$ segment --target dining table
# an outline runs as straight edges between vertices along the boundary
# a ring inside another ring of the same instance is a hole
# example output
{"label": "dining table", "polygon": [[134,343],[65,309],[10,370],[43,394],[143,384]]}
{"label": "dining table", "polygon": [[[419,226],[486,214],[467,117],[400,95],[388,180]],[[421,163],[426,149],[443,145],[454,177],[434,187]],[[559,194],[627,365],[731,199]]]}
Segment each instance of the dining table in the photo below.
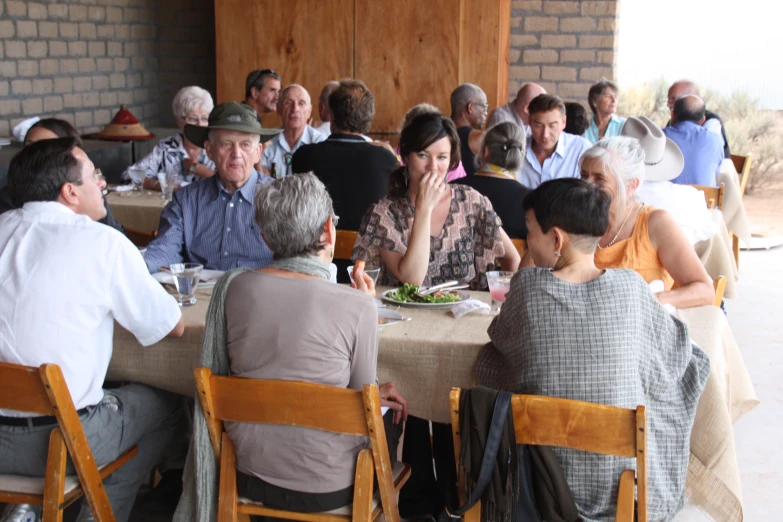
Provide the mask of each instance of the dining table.
{"label": "dining table", "polygon": [[156,231],[159,227],[160,220],[163,209],[168,202],[162,198],[162,193],[158,191],[142,190],[144,191],[110,191],[106,198],[115,219],[126,228],[136,231],[150,234]]}
{"label": "dining table", "polygon": [[732,248],[732,240],[729,234],[723,212],[718,209],[709,209],[708,212],[715,227],[716,232],[712,237],[694,244],[694,248],[708,275],[714,280],[721,276],[726,276],[727,283],[724,294],[724,298],[732,298],[736,296],[736,288],[739,277],[739,272]]}
{"label": "dining table", "polygon": [[[688,325],[692,341],[699,345],[711,359],[711,372],[697,408],[691,439],[691,451],[686,483],[686,496],[719,522],[738,522],[742,520],[742,499],[739,473],[733,435],[733,424],[759,404],[739,349],[722,311],[713,305],[677,310],[676,316]],[[448,398],[451,387],[470,387],[475,385],[474,366],[478,353],[489,340],[487,329],[495,315],[471,313],[456,319],[449,310],[399,308],[409,320],[380,328],[377,367],[379,382],[393,382],[408,401],[409,412],[415,416],[438,422],[450,423]],[[206,314],[211,295],[211,288],[196,290],[197,304],[182,309],[186,331],[181,338],[167,338],[149,347],[142,347],[132,334],[116,323],[114,331],[114,348],[107,379],[137,382],[195,398],[194,369],[199,366]],[[490,304],[491,298],[489,292],[470,291],[471,297]]]}

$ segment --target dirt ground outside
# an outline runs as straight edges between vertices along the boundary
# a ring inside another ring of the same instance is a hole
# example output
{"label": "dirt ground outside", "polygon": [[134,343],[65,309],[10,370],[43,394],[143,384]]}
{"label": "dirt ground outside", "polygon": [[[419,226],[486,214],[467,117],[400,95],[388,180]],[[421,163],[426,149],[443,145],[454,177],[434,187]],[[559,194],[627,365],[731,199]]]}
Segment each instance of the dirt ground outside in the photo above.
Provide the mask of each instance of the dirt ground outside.
{"label": "dirt ground outside", "polygon": [[767,236],[783,236],[783,182],[758,190],[753,194],[747,194],[743,196],[743,200],[749,220],[752,234],[757,234]]}

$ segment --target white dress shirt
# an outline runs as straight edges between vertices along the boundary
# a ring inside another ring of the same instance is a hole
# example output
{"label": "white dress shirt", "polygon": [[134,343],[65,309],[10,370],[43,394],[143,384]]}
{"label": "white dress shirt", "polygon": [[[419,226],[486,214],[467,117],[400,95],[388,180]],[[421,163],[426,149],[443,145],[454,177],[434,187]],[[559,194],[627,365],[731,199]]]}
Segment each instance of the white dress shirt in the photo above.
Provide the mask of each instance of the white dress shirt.
{"label": "white dress shirt", "polygon": [[328,137],[317,131],[309,125],[307,125],[302,135],[297,143],[291,148],[282,132],[276,136],[265,149],[261,161],[263,167],[267,169],[272,176],[279,178],[284,177],[291,174],[291,160],[293,155],[300,146],[308,144],[320,143]]}
{"label": "white dress shirt", "polygon": [[[60,366],[77,410],[100,402],[104,396],[102,387],[112,353],[114,320],[134,334],[142,345],[149,346],[164,338],[178,323],[182,313],[175,300],[150,275],[138,249],[118,231],[76,213],[58,202],[34,202],[0,216],[0,361],[31,366],[54,362]],[[28,413],[0,410],[2,416],[28,416]]]}
{"label": "white dress shirt", "polygon": [[717,232],[717,228],[713,221],[707,206],[703,193],[691,186],[676,184],[669,181],[644,181],[635,192],[634,199],[669,212],[689,240],[693,244],[709,239]]}

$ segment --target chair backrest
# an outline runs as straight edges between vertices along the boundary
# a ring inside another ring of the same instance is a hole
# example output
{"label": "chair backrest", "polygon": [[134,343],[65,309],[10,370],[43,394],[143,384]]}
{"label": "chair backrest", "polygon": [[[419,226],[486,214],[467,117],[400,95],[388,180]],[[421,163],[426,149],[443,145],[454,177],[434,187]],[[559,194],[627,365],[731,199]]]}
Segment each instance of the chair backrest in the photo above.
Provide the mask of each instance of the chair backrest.
{"label": "chair backrest", "polygon": [[522,239],[512,239],[511,241],[517,250],[521,258],[522,257],[523,257],[527,251],[527,247],[526,240]]}
{"label": "chair backrest", "polygon": [[722,211],[724,200],[725,184],[721,183],[719,187],[715,187],[696,185],[690,185],[693,187],[703,192],[707,206],[710,209],[716,208]]}
{"label": "chair backrest", "polygon": [[125,227],[125,233],[129,240],[135,245],[139,247],[144,247],[148,245],[157,235],[157,230],[152,233],[148,233],[140,231]]}
{"label": "chair backrest", "polygon": [[337,230],[337,235],[334,256],[335,259],[350,260],[354,245],[358,236],[358,232],[345,230]]}
{"label": "chair backrest", "polygon": [[720,307],[722,302],[726,287],[727,283],[727,278],[724,276],[720,276],[714,280],[713,283],[715,294],[714,305]]}
{"label": "chair backrest", "polygon": [[740,194],[744,195],[749,176],[752,163],[752,154],[749,153],[747,156],[736,155],[732,154],[731,159],[740,178],[739,182],[740,184]]}
{"label": "chair backrest", "polygon": [[39,368],[23,366],[5,363],[0,363],[0,409],[5,409],[42,415],[54,415],[54,410],[42,378],[43,367]]}
{"label": "chair backrest", "polygon": [[[647,521],[646,414],[645,407],[640,405],[635,410],[557,398],[514,394],[511,401],[517,444],[558,446],[596,453],[637,459],[637,486],[639,521]],[[455,388],[449,393],[453,425],[459,414],[460,389]]]}

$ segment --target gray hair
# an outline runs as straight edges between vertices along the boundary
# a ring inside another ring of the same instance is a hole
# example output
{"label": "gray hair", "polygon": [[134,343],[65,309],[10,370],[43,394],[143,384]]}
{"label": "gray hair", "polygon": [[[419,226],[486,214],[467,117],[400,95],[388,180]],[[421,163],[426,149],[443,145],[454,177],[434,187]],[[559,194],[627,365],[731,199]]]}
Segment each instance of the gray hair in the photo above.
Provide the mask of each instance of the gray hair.
{"label": "gray hair", "polygon": [[207,113],[211,112],[214,107],[214,102],[209,92],[202,88],[197,86],[187,86],[179,90],[175,96],[172,103],[173,114],[177,118],[185,118],[188,113],[202,109],[204,109]]}
{"label": "gray hair", "polygon": [[616,198],[619,208],[624,208],[626,204],[626,194],[628,186],[634,181],[638,179],[640,184],[645,180],[645,153],[639,141],[633,137],[617,136],[602,139],[589,149],[583,153],[579,161],[580,170],[585,159],[597,159],[602,168],[614,175],[617,183]]}
{"label": "gray hair", "polygon": [[[502,122],[490,128],[486,133],[480,149],[480,153],[476,155],[476,160],[480,169],[484,169],[489,164],[493,164],[510,171],[517,171],[522,165],[524,160],[526,144],[526,133],[514,122]],[[485,151],[490,152],[485,159]]]}
{"label": "gray hair", "polygon": [[422,114],[429,113],[441,115],[441,111],[434,105],[427,103],[419,103],[406,112],[398,129],[399,133],[412,122],[414,118]]}
{"label": "gray hair", "polygon": [[264,239],[267,245],[274,254],[275,259],[281,259],[302,256],[314,256],[326,246],[321,240],[324,226],[330,216],[334,218],[332,199],[324,185],[313,173],[309,173],[286,176],[258,189],[255,198],[255,221],[262,230]]}
{"label": "gray hair", "polygon": [[329,81],[323,88],[319,96],[319,103],[323,104],[327,108],[329,107],[328,103],[329,97],[333,91],[334,92],[339,86],[341,84],[337,81]]}
{"label": "gray hair", "polygon": [[477,85],[469,83],[464,83],[457,87],[452,93],[450,98],[451,112],[452,119],[453,118],[470,103],[474,102],[475,99],[483,94],[483,90]]}

